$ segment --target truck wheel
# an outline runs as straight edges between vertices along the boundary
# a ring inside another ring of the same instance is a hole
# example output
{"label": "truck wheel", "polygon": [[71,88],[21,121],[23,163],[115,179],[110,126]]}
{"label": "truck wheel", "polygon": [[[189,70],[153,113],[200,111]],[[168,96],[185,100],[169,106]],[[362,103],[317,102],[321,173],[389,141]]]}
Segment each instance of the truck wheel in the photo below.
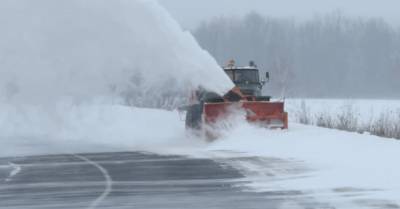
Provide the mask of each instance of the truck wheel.
{"label": "truck wheel", "polygon": [[186,121],[185,119],[186,128],[194,129],[199,130],[201,129],[202,121],[202,119],[203,105],[199,104],[195,104],[188,107],[186,115]]}

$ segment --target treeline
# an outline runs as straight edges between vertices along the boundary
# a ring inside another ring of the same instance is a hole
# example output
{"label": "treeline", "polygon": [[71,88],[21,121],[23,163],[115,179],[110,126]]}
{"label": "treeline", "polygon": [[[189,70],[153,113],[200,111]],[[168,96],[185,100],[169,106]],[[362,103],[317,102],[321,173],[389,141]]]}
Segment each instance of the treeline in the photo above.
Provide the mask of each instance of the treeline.
{"label": "treeline", "polygon": [[255,60],[262,71],[270,71],[272,80],[266,90],[267,93],[277,96],[294,97],[330,97],[387,98],[400,98],[400,29],[390,25],[382,19],[376,18],[355,18],[347,17],[340,12],[335,12],[324,16],[317,16],[307,21],[300,22],[290,18],[279,18],[265,17],[255,13],[250,13],[242,18],[234,17],[229,18],[223,17],[202,23],[193,33],[202,47],[209,51],[219,63],[224,64],[230,59],[235,59],[239,65],[246,65],[249,60]]}

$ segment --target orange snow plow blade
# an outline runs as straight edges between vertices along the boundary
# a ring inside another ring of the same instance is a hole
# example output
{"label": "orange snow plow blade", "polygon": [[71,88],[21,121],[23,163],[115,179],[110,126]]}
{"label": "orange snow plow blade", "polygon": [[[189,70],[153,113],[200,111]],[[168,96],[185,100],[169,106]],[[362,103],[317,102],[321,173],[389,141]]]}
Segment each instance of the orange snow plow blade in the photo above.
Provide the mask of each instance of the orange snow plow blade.
{"label": "orange snow plow blade", "polygon": [[245,110],[246,114],[246,119],[250,122],[256,123],[264,127],[275,128],[288,129],[288,116],[287,112],[284,112],[284,102],[272,102],[250,101],[241,101],[237,103],[235,102],[209,103],[206,103],[203,110],[204,114],[204,120],[206,124],[211,124],[215,123],[221,119],[228,116],[233,108],[239,108]]}

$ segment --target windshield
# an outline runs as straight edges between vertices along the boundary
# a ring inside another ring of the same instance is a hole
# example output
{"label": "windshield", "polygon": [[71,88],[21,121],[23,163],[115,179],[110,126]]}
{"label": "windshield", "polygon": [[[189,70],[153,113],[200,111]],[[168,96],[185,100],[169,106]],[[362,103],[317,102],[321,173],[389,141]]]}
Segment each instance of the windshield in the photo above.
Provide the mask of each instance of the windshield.
{"label": "windshield", "polygon": [[227,74],[233,82],[234,79],[234,75],[233,70],[225,70],[226,74]]}
{"label": "windshield", "polygon": [[233,81],[237,83],[243,83],[247,82],[254,83],[258,83],[259,81],[259,75],[257,70],[251,69],[237,69],[233,70],[229,69],[230,70],[225,70],[225,71],[227,74],[232,80]]}

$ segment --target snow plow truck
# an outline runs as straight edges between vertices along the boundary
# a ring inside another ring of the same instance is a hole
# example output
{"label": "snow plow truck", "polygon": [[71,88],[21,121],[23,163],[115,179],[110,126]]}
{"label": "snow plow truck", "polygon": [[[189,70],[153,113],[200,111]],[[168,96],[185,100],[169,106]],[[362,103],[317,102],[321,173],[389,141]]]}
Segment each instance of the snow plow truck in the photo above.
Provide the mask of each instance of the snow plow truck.
{"label": "snow plow truck", "polygon": [[269,74],[267,71],[264,78],[260,78],[260,74],[259,70],[253,61],[250,61],[249,66],[241,67],[235,66],[235,62],[232,59],[223,69],[236,86],[223,96],[201,89],[199,89],[193,92],[190,99],[190,105],[185,108],[187,112],[185,122],[187,129],[200,133],[205,134],[206,138],[213,139],[217,138],[216,134],[211,131],[212,127],[220,121],[227,119],[234,109],[239,109],[245,113],[247,121],[268,128],[273,128],[288,129],[288,114],[284,109],[284,102],[280,101],[271,101],[271,96],[263,96],[261,92],[263,87],[269,80]]}

